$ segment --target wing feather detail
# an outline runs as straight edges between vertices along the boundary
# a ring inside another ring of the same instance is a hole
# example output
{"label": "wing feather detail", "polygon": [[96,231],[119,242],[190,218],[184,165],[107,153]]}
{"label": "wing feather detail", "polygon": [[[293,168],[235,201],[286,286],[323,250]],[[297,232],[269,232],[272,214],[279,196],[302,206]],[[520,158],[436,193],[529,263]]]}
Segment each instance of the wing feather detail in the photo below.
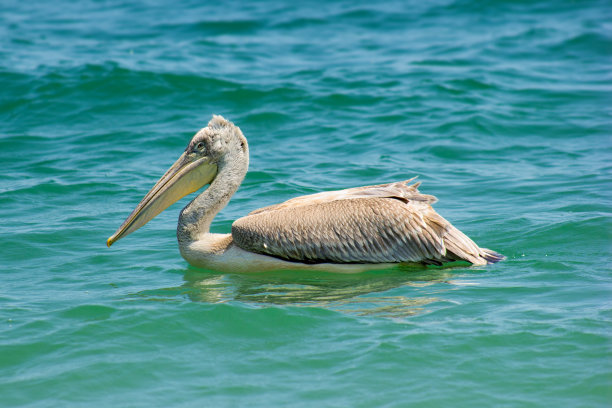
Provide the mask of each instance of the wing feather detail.
{"label": "wing feather detail", "polygon": [[430,204],[436,201],[435,197],[418,193],[418,183],[408,186],[408,181],[315,194],[296,198],[283,203],[254,211],[232,223],[232,234],[234,243],[245,250],[293,261],[308,263],[384,263],[417,262],[439,264],[454,260],[465,260],[474,264],[485,264],[500,254],[481,248],[434,211]]}

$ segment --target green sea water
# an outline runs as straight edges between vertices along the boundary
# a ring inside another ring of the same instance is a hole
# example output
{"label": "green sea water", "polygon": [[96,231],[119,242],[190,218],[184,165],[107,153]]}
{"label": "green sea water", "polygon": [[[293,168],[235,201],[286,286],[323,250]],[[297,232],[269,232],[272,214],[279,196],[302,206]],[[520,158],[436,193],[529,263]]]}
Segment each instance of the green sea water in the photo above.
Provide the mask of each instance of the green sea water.
{"label": "green sea water", "polygon": [[[612,402],[612,221],[612,7],[608,1],[504,1],[449,0],[374,3],[362,1],[256,2],[85,1],[23,2],[4,0],[0,7],[0,407],[233,407],[237,406],[428,407],[605,407]],[[253,210],[302,194],[420,177],[422,193],[438,196],[437,211],[480,244],[507,255],[506,261],[485,267],[403,268],[348,275],[296,272],[225,274],[190,267],[179,255],[175,234],[177,216],[188,196],[138,231],[108,249],[104,243],[214,112],[238,124],[251,144],[250,172],[234,198],[212,223],[214,232],[229,232],[233,220]]]}

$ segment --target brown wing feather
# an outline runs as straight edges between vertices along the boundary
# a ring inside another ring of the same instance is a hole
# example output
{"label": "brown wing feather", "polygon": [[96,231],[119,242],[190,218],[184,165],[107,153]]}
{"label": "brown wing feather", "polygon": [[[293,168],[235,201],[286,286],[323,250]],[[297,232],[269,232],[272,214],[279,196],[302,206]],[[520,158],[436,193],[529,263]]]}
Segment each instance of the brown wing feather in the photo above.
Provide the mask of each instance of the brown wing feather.
{"label": "brown wing feather", "polygon": [[449,261],[462,259],[477,264],[487,263],[486,252],[434,211],[430,205],[436,197],[420,194],[417,189],[418,184],[406,187],[406,182],[374,186],[370,186],[299,197],[277,205],[263,208],[235,221],[232,226],[232,235],[235,243],[247,251],[269,255],[292,261],[311,263],[329,262],[336,263],[378,263],[419,262],[439,264]]}

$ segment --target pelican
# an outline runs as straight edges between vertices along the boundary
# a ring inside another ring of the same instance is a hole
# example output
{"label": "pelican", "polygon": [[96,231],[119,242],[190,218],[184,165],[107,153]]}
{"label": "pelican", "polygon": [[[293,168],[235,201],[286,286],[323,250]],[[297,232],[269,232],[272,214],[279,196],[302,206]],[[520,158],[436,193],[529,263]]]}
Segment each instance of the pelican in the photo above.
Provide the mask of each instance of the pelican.
{"label": "pelican", "polygon": [[177,235],[181,255],[191,265],[224,272],[234,272],[297,269],[345,271],[357,271],[408,263],[441,265],[453,261],[466,261],[474,265],[494,263],[504,259],[503,255],[479,246],[437,213],[431,206],[437,200],[434,196],[422,194],[417,190],[420,183],[409,184],[412,180],[319,193],[294,198],[279,204],[258,209],[233,222],[230,234],[210,233],[212,219],[230,200],[245,177],[249,162],[248,142],[238,126],[218,115],[214,115],[207,126],[196,133],[181,156],[157,182],[107,242],[108,246],[141,227],[179,199],[204,187],[210,185],[182,209],[178,220]]}

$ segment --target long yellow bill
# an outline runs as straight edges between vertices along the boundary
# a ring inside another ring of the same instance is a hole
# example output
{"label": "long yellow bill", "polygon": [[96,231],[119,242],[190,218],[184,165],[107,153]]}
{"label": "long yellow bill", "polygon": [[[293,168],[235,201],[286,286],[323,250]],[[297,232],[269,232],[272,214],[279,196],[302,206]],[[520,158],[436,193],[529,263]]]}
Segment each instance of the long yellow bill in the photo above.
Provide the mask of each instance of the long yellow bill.
{"label": "long yellow bill", "polygon": [[140,228],[168,207],[183,197],[198,190],[213,180],[217,173],[217,165],[209,162],[207,157],[195,159],[185,152],[158,181],[112,236],[107,239],[108,248],[116,241]]}

